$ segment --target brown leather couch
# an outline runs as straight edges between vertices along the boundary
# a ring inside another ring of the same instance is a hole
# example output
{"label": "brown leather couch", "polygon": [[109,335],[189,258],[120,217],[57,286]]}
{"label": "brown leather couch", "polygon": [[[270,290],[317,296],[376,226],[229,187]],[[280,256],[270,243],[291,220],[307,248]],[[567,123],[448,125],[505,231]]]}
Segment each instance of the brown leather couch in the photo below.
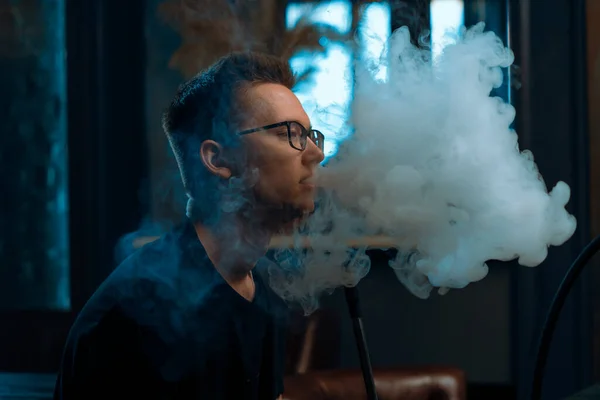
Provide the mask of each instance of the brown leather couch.
{"label": "brown leather couch", "polygon": [[[379,400],[464,400],[466,396],[466,385],[464,373],[460,369],[439,367],[411,367],[409,368],[394,368],[374,371],[375,384]],[[331,371],[314,371],[299,375],[290,376],[286,377],[284,400],[367,400],[364,382],[360,370],[333,370]]]}
{"label": "brown leather couch", "polygon": [[[339,370],[341,351],[339,339],[341,333],[339,317],[336,313],[322,309],[307,317],[297,313],[292,318],[288,340],[288,356],[286,368],[287,373],[284,398],[290,400],[351,400],[366,399],[365,385],[360,370]],[[436,366],[428,367],[406,367],[375,370],[374,374],[379,400],[465,400],[466,380],[463,372],[459,369]]]}

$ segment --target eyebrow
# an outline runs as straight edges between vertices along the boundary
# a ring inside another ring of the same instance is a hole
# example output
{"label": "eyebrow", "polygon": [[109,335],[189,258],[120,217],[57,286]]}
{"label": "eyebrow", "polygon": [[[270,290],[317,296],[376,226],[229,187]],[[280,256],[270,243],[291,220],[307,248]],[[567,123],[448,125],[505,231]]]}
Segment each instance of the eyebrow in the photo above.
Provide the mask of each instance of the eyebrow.
{"label": "eyebrow", "polygon": [[312,123],[309,122],[308,127],[305,126],[301,121],[295,120],[289,120],[289,122],[295,122],[299,124],[304,127],[304,128],[308,130],[312,130],[313,128]]}
{"label": "eyebrow", "polygon": [[[292,122],[296,123],[308,130],[312,130],[313,128],[313,126],[311,122],[309,121],[308,127],[302,122],[300,120],[294,119],[285,119],[278,123]],[[273,124],[271,125],[274,125],[279,124],[277,123]]]}

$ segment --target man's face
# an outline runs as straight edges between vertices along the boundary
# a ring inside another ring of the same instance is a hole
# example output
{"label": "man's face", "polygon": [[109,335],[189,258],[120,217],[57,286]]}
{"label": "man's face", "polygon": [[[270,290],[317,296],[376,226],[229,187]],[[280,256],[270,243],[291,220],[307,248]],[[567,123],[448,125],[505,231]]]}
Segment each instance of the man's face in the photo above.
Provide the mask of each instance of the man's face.
{"label": "man's face", "polygon": [[[274,128],[241,136],[247,156],[247,168],[259,172],[253,189],[257,200],[272,209],[293,210],[296,214],[311,213],[314,209],[315,186],[313,180],[316,169],[324,157],[323,152],[308,138],[305,150],[299,151],[291,146],[288,139],[286,126]],[[286,121],[295,121],[310,130],[310,120],[298,99],[291,91],[282,85],[266,83],[253,86],[244,94],[245,113],[241,131]]]}

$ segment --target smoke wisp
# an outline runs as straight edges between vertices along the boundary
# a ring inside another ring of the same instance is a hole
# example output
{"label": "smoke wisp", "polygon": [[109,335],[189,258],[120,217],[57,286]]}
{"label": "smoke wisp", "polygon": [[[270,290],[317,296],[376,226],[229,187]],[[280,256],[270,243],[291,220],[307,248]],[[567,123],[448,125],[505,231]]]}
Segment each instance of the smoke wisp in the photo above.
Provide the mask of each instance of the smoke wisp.
{"label": "smoke wisp", "polygon": [[[489,96],[493,89],[503,84],[502,69],[512,66],[514,55],[493,32],[484,32],[484,24],[461,30],[455,42],[446,46],[442,54],[432,60],[430,51],[413,47],[406,27],[394,32],[388,44],[387,58],[382,61],[389,73],[386,80],[375,79],[373,69],[360,62],[356,66],[354,97],[351,109],[352,136],[342,144],[337,154],[320,172],[320,183],[326,191],[317,211],[298,232],[298,243],[294,248],[279,251],[275,256],[282,268],[272,270],[271,285],[283,298],[300,302],[308,313],[316,307],[319,295],[336,287],[354,285],[368,273],[370,262],[365,253],[368,243],[349,247],[348,242],[360,237],[385,236],[399,250],[398,257],[390,263],[400,281],[418,297],[427,298],[433,288],[462,288],[485,277],[488,273],[487,260],[517,260],[521,265],[535,267],[546,259],[548,246],[560,246],[575,232],[576,220],[564,209],[570,198],[570,187],[559,181],[549,192],[536,166],[531,152],[519,149],[517,133],[510,127],[515,117],[515,109],[501,99]],[[301,237],[311,240],[307,250]]]}

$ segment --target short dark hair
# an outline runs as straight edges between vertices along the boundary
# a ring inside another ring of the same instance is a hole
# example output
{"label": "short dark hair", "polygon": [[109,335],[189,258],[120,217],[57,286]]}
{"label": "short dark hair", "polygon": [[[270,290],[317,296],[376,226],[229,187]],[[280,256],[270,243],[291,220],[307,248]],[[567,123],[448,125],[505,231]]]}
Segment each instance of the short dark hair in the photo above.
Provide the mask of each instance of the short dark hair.
{"label": "short dark hair", "polygon": [[163,127],[177,161],[184,187],[189,196],[194,197],[201,196],[201,188],[208,178],[203,172],[199,155],[200,144],[205,140],[212,139],[225,145],[235,139],[232,130],[236,128],[243,107],[240,100],[244,89],[260,83],[271,83],[280,84],[290,89],[295,85],[296,79],[288,61],[275,56],[254,52],[237,52],[225,56],[208,68],[180,86],[174,98],[163,116]]}

